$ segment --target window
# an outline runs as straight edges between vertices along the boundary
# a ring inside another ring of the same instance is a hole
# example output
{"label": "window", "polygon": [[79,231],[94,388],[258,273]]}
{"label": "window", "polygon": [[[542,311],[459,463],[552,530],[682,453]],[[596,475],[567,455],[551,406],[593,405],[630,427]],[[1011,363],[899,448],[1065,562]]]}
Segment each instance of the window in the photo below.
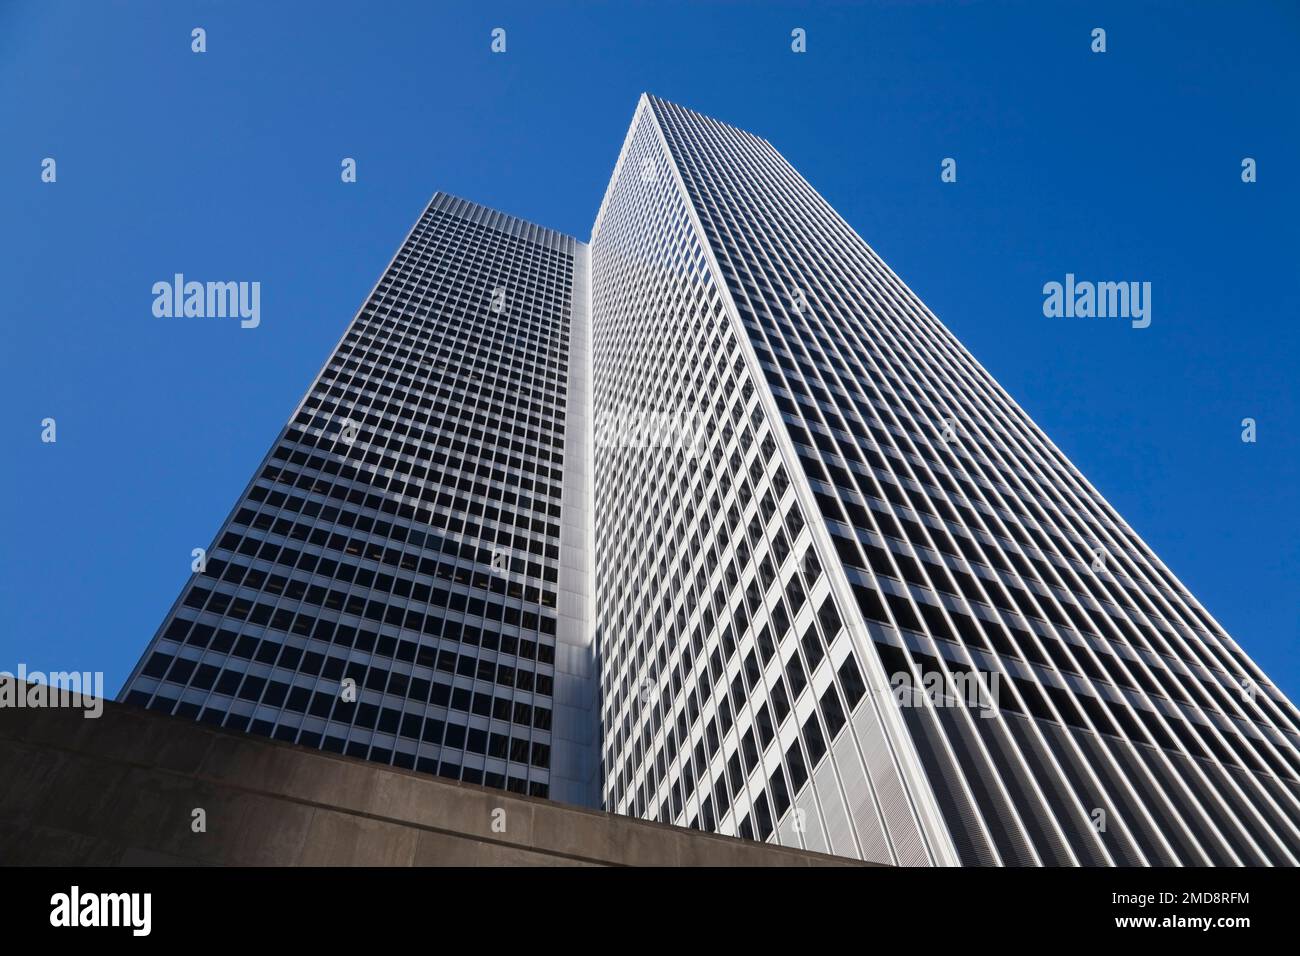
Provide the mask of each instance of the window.
{"label": "window", "polygon": [[829,739],[833,741],[846,721],[845,715],[836,690],[834,684],[830,684],[826,689],[821,698],[820,703],[823,717],[825,721]]}
{"label": "window", "polygon": [[850,653],[843,662],[838,672],[841,687],[850,712],[854,709],[860,699],[864,696],[866,688],[853,655]]}
{"label": "window", "polygon": [[807,746],[810,765],[815,768],[826,750],[826,745],[816,713],[813,712],[802,727],[803,738]]}

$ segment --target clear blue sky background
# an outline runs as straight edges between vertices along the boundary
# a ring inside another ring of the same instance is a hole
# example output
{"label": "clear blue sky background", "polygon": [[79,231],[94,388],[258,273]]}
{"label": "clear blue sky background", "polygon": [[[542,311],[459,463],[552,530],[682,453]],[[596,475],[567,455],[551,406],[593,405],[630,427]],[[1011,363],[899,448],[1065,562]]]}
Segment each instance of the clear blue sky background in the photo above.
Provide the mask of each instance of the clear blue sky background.
{"label": "clear blue sky background", "polygon": [[[27,3],[0,1],[1,412],[5,457],[0,477],[0,669],[102,669],[115,692],[189,574],[190,549],[205,545],[426,200],[439,188],[586,238],[639,94],[645,89],[768,137],[950,327],[1286,692],[1298,696],[1297,265],[1300,261],[1299,9],[1295,3],[781,5],[466,3]],[[262,327],[247,331],[230,320],[154,319],[150,286],[173,275],[262,282]],[[1065,276],[1153,283],[1153,325],[1139,332],[1120,321],[1045,319],[1041,287]],[[359,183],[340,183],[342,157],[358,159]],[[1108,53],[1089,52],[1092,27],[1108,29]],[[1242,157],[1258,159],[1259,183],[1240,182]],[[40,420],[57,418],[58,444],[40,443]],[[508,53],[489,53],[489,31],[508,30]],[[192,27],[207,28],[208,53],[190,53]],[[808,53],[790,53],[791,28],[808,30]],[[1239,422],[1258,419],[1259,443],[1242,444]],[[38,181],[44,156],[57,158],[58,183]],[[940,183],[939,162],[958,159],[958,183]]]}

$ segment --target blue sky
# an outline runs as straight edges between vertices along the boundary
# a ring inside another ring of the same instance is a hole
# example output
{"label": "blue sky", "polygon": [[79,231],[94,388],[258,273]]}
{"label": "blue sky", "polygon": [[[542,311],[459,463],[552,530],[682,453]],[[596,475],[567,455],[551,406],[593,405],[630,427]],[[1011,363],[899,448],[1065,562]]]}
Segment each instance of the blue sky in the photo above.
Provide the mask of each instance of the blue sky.
{"label": "blue sky", "polygon": [[[886,4],[110,3],[0,2],[0,221],[4,227],[0,420],[6,453],[0,488],[0,669],[97,669],[116,691],[188,576],[191,548],[204,547],[428,197],[439,188],[586,238],[639,94],[646,89],[769,138],[942,319],[1289,695],[1300,695],[1297,628],[1300,558],[1296,389],[1300,186],[1297,182],[1300,9],[1295,4]],[[150,287],[178,272],[200,279],[260,281],[262,325],[245,331],[235,321],[154,318]],[[1065,277],[1152,282],[1152,324],[1043,317],[1042,285]],[[341,158],[357,159],[358,183],[340,183]],[[507,29],[507,53],[489,52],[491,28]],[[1241,183],[1242,157],[1258,160],[1258,183]],[[940,183],[942,158],[958,160],[958,182]],[[1107,53],[1089,52],[1092,28],[1107,29]],[[58,443],[40,442],[40,421],[57,419]],[[1258,419],[1258,442],[1240,441],[1242,418]],[[206,28],[208,52],[191,53],[190,30]],[[792,28],[807,30],[808,53],[790,52]],[[40,182],[42,158],[57,159],[57,183]]]}

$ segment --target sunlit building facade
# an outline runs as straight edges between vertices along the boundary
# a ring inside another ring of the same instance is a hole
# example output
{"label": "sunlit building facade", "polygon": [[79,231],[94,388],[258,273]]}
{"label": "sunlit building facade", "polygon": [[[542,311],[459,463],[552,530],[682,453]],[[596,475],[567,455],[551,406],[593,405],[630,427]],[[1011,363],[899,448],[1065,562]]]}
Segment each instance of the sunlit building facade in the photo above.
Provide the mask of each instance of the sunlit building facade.
{"label": "sunlit building facade", "polygon": [[[601,683],[603,801],[618,812],[895,864],[1056,865],[1295,864],[1300,856],[1300,758],[1297,711],[994,380],[832,208],[764,139],[650,96],[641,100],[592,234],[592,341],[597,430],[595,478],[597,632]],[[648,443],[636,421],[680,421]]]}

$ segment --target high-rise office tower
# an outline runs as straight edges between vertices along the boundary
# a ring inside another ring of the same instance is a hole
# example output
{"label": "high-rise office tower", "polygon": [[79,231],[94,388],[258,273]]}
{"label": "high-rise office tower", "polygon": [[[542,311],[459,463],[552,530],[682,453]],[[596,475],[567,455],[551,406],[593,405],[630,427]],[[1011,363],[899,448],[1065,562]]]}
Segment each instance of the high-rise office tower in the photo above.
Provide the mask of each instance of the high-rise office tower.
{"label": "high-rise office tower", "polygon": [[601,681],[603,802],[615,811],[898,864],[1295,864],[1300,856],[1300,715],[1018,406],[824,200],[765,140],[656,98],[642,97],[591,236],[597,627]]}
{"label": "high-rise office tower", "polygon": [[123,689],[123,699],[161,711],[441,776],[579,804],[595,803],[596,731],[590,649],[587,246],[569,237],[440,193],[429,203],[258,469]]}
{"label": "high-rise office tower", "polygon": [[588,245],[441,193],[430,203],[254,477],[124,689],[124,699],[178,715],[450,777],[749,838],[896,864],[1294,864],[1300,860],[1300,714],[979,364],[799,174],[765,140],[647,95],[639,103]]}

